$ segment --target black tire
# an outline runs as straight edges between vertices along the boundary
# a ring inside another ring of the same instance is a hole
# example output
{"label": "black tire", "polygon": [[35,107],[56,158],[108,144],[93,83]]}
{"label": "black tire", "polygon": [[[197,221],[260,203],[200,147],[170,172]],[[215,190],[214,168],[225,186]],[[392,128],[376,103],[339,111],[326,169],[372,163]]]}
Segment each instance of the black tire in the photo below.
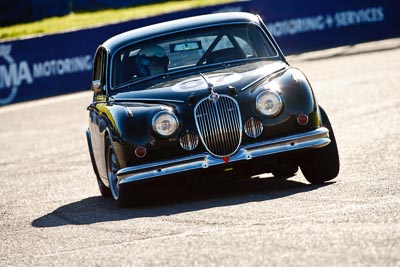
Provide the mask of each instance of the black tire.
{"label": "black tire", "polygon": [[111,195],[117,203],[118,207],[122,208],[128,205],[127,193],[125,189],[119,185],[116,174],[120,167],[118,163],[114,148],[109,139],[110,138],[106,138],[105,145],[105,158],[107,174],[109,182]]}
{"label": "black tire", "polygon": [[99,177],[97,177],[97,181],[99,190],[101,194],[104,198],[108,198],[112,196],[110,188],[107,187]]}
{"label": "black tire", "polygon": [[96,177],[97,182],[99,189],[100,192],[103,197],[107,198],[111,196],[111,192],[109,188],[103,183],[100,177],[94,157],[89,129],[88,131],[87,129],[86,134],[89,152],[93,169],[94,172]]}
{"label": "black tire", "polygon": [[328,117],[325,111],[319,106],[322,122],[322,126],[326,127],[329,131],[329,136],[331,140],[329,145],[319,149],[311,150],[305,153],[304,158],[301,163],[300,166],[303,174],[308,181],[313,184],[320,184],[333,179],[339,174],[340,165],[337,144],[333,130]]}

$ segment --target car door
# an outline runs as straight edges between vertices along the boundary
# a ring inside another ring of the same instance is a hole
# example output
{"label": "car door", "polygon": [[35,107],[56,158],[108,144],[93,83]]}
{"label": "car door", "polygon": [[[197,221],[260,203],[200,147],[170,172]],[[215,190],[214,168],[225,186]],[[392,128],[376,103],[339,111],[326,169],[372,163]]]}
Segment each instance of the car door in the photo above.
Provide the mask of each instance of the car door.
{"label": "car door", "polygon": [[107,177],[105,165],[104,146],[104,139],[107,123],[101,111],[104,111],[106,103],[106,76],[107,56],[107,52],[103,47],[99,47],[96,52],[94,62],[92,79],[93,101],[89,109],[89,114],[90,118],[89,125],[93,149],[93,153],[98,171],[101,179],[107,184]]}

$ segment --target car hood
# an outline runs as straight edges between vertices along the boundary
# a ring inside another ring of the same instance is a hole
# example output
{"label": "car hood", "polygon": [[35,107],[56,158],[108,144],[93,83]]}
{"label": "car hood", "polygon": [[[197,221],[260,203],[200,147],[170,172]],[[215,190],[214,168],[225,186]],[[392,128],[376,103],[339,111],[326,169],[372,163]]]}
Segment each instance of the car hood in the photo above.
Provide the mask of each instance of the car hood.
{"label": "car hood", "polygon": [[228,86],[235,88],[237,92],[247,88],[256,82],[284,69],[289,68],[287,64],[281,61],[264,61],[262,62],[255,62],[214,70],[206,70],[202,72],[192,73],[183,77],[169,76],[164,79],[160,82],[160,80],[152,81],[152,84],[144,83],[132,85],[129,90],[131,91],[118,92],[112,96],[113,100],[117,102],[151,102],[149,103],[162,102],[183,103],[191,96],[196,95],[197,97],[209,94],[209,86],[207,82],[213,85],[215,93],[223,93],[228,90]]}

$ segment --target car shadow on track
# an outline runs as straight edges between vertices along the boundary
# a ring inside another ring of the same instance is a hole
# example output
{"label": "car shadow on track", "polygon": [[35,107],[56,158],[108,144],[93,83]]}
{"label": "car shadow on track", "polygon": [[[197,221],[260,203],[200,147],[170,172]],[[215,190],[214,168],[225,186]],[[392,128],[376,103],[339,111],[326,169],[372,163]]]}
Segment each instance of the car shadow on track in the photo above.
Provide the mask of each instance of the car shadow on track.
{"label": "car shadow on track", "polygon": [[91,197],[72,203],[62,206],[50,213],[34,220],[31,225],[34,227],[54,227],[68,225],[87,225],[101,222],[125,220],[138,218],[164,216],[201,210],[210,208],[235,205],[245,203],[266,201],[281,198],[300,193],[312,191],[331,184],[334,182],[317,185],[312,185],[290,180],[279,178],[254,178],[234,182],[215,185],[210,185],[206,187],[196,188],[185,186],[177,186],[177,184],[173,184],[159,188],[164,192],[169,193],[155,196],[151,195],[145,204],[133,206],[129,208],[119,209],[111,198],[107,199],[100,196]]}

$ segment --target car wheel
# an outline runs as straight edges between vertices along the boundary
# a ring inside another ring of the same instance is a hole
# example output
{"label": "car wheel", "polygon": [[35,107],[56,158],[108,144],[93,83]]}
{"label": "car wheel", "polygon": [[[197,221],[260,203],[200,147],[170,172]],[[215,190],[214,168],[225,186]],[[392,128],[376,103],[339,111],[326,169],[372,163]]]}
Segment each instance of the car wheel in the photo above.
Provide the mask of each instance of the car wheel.
{"label": "car wheel", "polygon": [[119,207],[126,207],[127,203],[126,195],[124,190],[120,190],[122,189],[118,182],[117,175],[116,175],[119,169],[119,165],[117,159],[114,149],[109,139],[107,137],[106,142],[106,164],[107,174],[109,182],[111,194],[117,203]]}
{"label": "car wheel", "polygon": [[340,166],[337,145],[334,133],[326,112],[320,107],[321,118],[322,120],[322,125],[328,129],[329,129],[329,136],[331,140],[329,145],[319,149],[309,151],[305,154],[301,164],[300,165],[303,174],[308,181],[313,184],[320,184],[326,181],[333,179],[338,175]]}
{"label": "car wheel", "polygon": [[112,195],[111,192],[110,188],[107,187],[102,181],[99,177],[97,177],[97,181],[99,189],[100,192],[103,197],[107,198],[111,196]]}

